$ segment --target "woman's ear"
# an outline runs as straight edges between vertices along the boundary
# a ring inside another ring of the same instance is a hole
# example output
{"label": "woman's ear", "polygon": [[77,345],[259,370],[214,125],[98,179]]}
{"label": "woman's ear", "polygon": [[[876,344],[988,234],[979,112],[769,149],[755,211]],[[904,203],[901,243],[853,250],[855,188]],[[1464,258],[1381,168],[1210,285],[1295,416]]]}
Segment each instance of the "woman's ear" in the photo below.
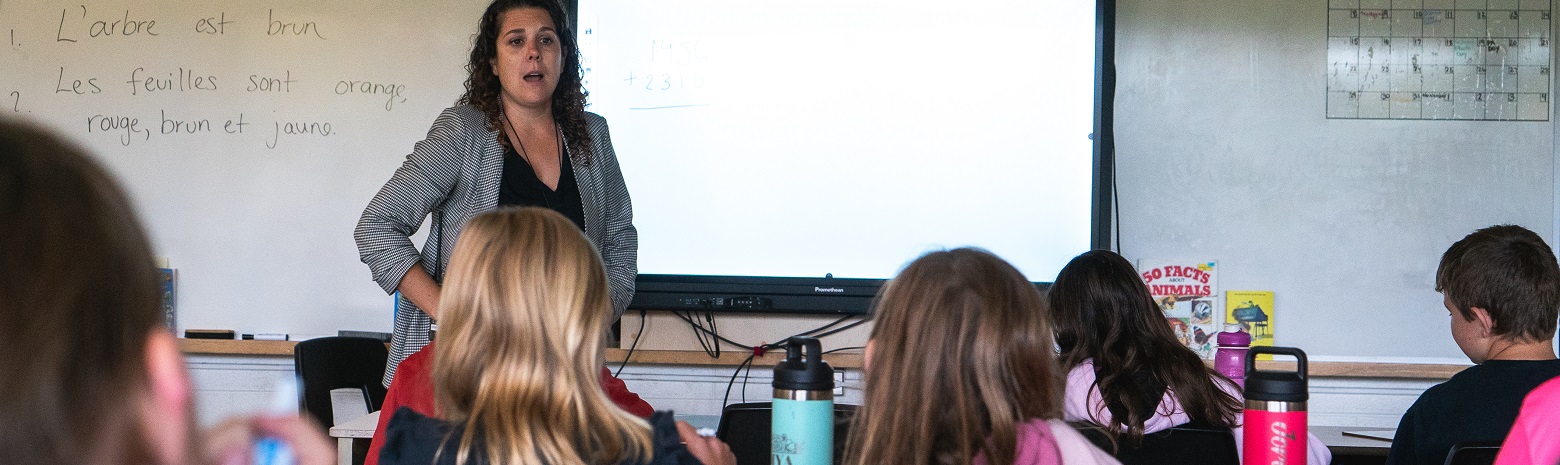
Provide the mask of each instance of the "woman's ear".
{"label": "woman's ear", "polygon": [[190,458],[193,425],[192,398],[192,389],[183,358],[172,333],[159,327],[151,331],[146,348],[148,391],[142,401],[141,426],[150,446],[164,463],[187,463]]}

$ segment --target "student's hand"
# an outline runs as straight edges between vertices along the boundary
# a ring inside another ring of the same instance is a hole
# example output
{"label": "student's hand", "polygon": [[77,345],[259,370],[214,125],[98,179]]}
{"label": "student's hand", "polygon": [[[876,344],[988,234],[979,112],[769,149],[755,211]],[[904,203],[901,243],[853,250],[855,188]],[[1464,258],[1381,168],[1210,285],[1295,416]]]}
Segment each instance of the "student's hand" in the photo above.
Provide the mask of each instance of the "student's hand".
{"label": "student's hand", "polygon": [[251,463],[254,442],[263,437],[272,437],[288,443],[293,450],[297,465],[333,465],[336,460],[336,451],[329,438],[322,434],[320,426],[311,419],[297,416],[234,417],[206,431],[201,451],[203,464],[214,465],[261,465]]}
{"label": "student's hand", "polygon": [[677,421],[676,425],[680,437],[685,444],[690,453],[706,465],[736,465],[736,458],[728,445],[717,438],[699,435],[694,427],[683,421]]}

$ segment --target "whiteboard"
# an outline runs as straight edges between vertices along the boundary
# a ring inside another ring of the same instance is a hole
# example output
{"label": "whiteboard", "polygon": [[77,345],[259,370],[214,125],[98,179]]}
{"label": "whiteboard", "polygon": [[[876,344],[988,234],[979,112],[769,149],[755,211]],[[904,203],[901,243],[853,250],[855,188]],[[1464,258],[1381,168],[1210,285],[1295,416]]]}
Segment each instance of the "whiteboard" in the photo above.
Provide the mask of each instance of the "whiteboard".
{"label": "whiteboard", "polygon": [[[1348,120],[1326,119],[1326,25],[1329,1],[1259,2],[1220,0],[1193,3],[1132,0],[1118,3],[1116,140],[1119,174],[1122,253],[1130,258],[1189,258],[1219,260],[1221,288],[1228,290],[1271,290],[1275,292],[1275,344],[1301,347],[1318,360],[1469,363],[1450,338],[1448,315],[1433,284],[1440,255],[1453,243],[1478,228],[1504,223],[1524,225],[1555,245],[1555,125],[1551,122],[1510,122]],[[1374,0],[1331,0],[1380,8],[1417,2]]]}
{"label": "whiteboard", "polygon": [[579,23],[593,110],[613,122],[613,140],[634,200],[641,273],[890,279],[904,263],[930,250],[976,245],[1002,256],[1033,281],[1050,281],[1068,260],[1089,248],[1091,227],[1095,1],[978,0],[959,4],[881,0],[802,0],[784,5],[722,0],[581,0]]}
{"label": "whiteboard", "polygon": [[5,114],[49,126],[96,155],[124,184],[151,236],[155,252],[178,271],[178,323],[183,328],[228,328],[244,333],[334,334],[337,329],[389,330],[394,301],[371,282],[368,269],[358,259],[351,232],[363,208],[442,109],[452,104],[463,88],[465,56],[484,2],[354,0],[347,2],[281,0],[272,2],[0,1],[0,88]]}

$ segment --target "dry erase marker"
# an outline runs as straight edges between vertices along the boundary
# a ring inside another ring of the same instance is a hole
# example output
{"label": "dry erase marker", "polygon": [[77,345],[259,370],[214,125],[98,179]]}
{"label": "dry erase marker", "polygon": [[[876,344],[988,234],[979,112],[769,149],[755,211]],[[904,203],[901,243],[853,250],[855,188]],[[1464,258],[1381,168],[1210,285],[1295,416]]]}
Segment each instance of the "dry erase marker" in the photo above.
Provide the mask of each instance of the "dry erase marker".
{"label": "dry erase marker", "polygon": [[[263,436],[255,441],[252,448],[253,454],[252,461],[253,465],[296,465],[295,455],[290,444],[279,438],[268,436]],[[279,383],[270,404],[262,414],[267,417],[296,415],[297,401],[299,394],[299,387],[296,379],[289,378]]]}

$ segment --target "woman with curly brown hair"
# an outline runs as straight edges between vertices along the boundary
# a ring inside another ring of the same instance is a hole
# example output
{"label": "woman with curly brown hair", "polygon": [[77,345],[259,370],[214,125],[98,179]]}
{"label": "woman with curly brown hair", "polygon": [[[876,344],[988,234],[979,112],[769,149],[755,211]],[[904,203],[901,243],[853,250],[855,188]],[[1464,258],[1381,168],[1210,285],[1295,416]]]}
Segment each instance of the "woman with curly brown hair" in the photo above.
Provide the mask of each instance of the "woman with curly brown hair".
{"label": "woman with curly brown hair", "polygon": [[[622,314],[631,299],[637,271],[637,233],[633,225],[631,203],[610,139],[605,119],[586,111],[577,41],[563,7],[556,0],[495,0],[483,14],[469,59],[465,95],[437,118],[425,139],[419,143],[365,209],[354,233],[362,261],[370,266],[374,280],[388,292],[401,292],[385,379],[387,386],[401,361],[428,344],[431,325],[438,317],[440,284],[452,248],[465,222],[478,214],[506,205],[547,207],[561,213],[582,230],[600,252],[608,272],[612,314],[604,320],[609,324]],[[431,230],[424,248],[415,249],[410,237],[431,213]]]}

